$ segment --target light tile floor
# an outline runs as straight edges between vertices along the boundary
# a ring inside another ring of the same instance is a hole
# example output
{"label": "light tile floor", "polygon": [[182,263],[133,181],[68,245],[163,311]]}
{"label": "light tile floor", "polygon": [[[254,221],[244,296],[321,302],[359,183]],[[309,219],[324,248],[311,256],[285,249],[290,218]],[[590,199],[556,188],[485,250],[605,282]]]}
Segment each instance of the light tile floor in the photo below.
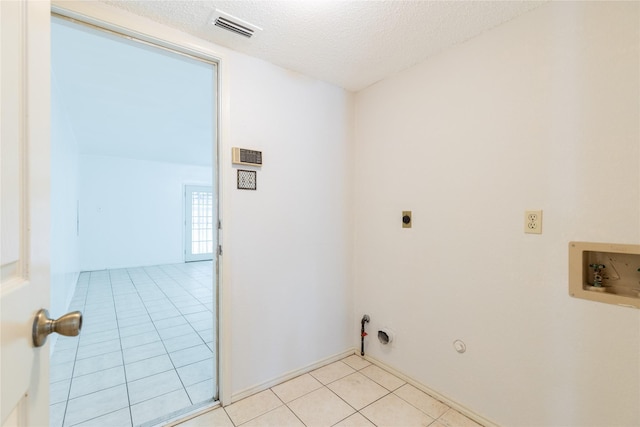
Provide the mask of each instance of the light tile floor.
{"label": "light tile floor", "polygon": [[325,426],[350,427],[392,426],[397,427],[431,426],[436,427],[480,427],[475,422],[441,402],[357,355],[352,355],[340,361],[330,364],[237,402],[224,408],[219,408],[182,423],[179,427],[217,426],[221,427],[256,426],[293,427],[321,427]]}
{"label": "light tile floor", "polygon": [[59,337],[51,358],[50,381],[51,388],[50,425],[54,427],[83,425],[105,427],[149,425],[211,401],[214,394],[215,375],[214,364],[214,321],[213,265],[211,261],[86,272],[80,274],[70,309],[83,311],[83,326],[79,337]]}

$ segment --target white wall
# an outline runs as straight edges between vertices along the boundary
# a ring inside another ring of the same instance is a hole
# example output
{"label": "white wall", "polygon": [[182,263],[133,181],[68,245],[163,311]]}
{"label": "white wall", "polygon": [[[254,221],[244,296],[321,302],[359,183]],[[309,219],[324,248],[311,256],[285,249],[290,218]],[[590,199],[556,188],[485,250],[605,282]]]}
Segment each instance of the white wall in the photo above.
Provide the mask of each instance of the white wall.
{"label": "white wall", "polygon": [[212,169],[208,167],[103,156],[81,154],[80,159],[79,175],[80,213],[80,266],[83,271],[184,262],[184,184],[211,185]]}
{"label": "white wall", "polygon": [[257,191],[235,190],[235,170],[222,178],[229,196],[229,216],[223,219],[223,233],[229,233],[224,254],[230,258],[229,282],[224,285],[231,291],[232,391],[236,394],[350,349],[358,331],[350,328],[353,301],[351,273],[352,241],[350,230],[352,209],[351,188],[353,102],[351,94],[337,87],[311,79],[244,55],[232,53],[227,56],[230,79],[230,145],[262,150],[264,165],[257,173]]}
{"label": "white wall", "polygon": [[[51,114],[51,266],[50,316],[56,318],[66,313],[75,288],[76,281],[79,273],[79,238],[77,234],[78,169],[78,161],[77,142],[61,99],[62,95],[59,90],[55,76],[52,74]],[[52,340],[58,338],[54,333]]]}
{"label": "white wall", "polygon": [[[388,325],[398,334],[395,345],[384,349],[371,334],[367,353],[500,425],[632,426],[640,424],[640,315],[637,310],[571,298],[568,294],[568,241],[575,240],[640,244],[639,3],[604,2],[550,3],[363,91],[356,95],[355,262],[356,298],[353,330],[363,312],[371,316],[371,332]],[[543,235],[523,234],[524,210],[544,209]],[[401,229],[401,210],[413,210],[414,228]],[[468,347],[466,354],[455,353],[451,342],[462,338]]]}

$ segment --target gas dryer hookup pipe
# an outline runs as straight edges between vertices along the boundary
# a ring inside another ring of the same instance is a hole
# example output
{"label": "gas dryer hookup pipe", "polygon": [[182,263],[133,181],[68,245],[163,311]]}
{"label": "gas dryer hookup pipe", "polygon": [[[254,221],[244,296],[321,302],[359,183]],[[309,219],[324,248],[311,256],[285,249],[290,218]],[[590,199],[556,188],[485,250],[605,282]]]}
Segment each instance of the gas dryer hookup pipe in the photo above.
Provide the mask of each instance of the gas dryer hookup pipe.
{"label": "gas dryer hookup pipe", "polygon": [[371,320],[369,316],[365,314],[362,319],[361,322],[361,356],[364,356],[364,339],[367,334],[365,331],[365,323],[367,323]]}

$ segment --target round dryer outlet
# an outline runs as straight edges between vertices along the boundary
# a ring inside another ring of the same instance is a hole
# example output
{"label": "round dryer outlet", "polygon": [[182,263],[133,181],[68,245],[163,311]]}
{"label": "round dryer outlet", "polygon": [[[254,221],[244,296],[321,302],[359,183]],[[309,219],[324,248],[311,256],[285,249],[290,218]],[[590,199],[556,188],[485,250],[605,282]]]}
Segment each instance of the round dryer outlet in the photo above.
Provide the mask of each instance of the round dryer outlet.
{"label": "round dryer outlet", "polygon": [[455,340],[453,344],[454,349],[459,353],[461,353],[461,354],[466,352],[466,346],[464,342],[460,340]]}

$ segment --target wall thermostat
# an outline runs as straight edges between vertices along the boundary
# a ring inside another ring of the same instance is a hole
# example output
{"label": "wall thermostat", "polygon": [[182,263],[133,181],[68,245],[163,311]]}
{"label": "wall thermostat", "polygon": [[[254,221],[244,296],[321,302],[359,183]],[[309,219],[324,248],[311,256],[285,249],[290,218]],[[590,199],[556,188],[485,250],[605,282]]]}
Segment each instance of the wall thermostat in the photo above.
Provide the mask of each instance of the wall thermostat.
{"label": "wall thermostat", "polygon": [[262,166],[262,152],[260,151],[245,149],[236,147],[232,147],[232,162],[233,164],[253,166]]}

